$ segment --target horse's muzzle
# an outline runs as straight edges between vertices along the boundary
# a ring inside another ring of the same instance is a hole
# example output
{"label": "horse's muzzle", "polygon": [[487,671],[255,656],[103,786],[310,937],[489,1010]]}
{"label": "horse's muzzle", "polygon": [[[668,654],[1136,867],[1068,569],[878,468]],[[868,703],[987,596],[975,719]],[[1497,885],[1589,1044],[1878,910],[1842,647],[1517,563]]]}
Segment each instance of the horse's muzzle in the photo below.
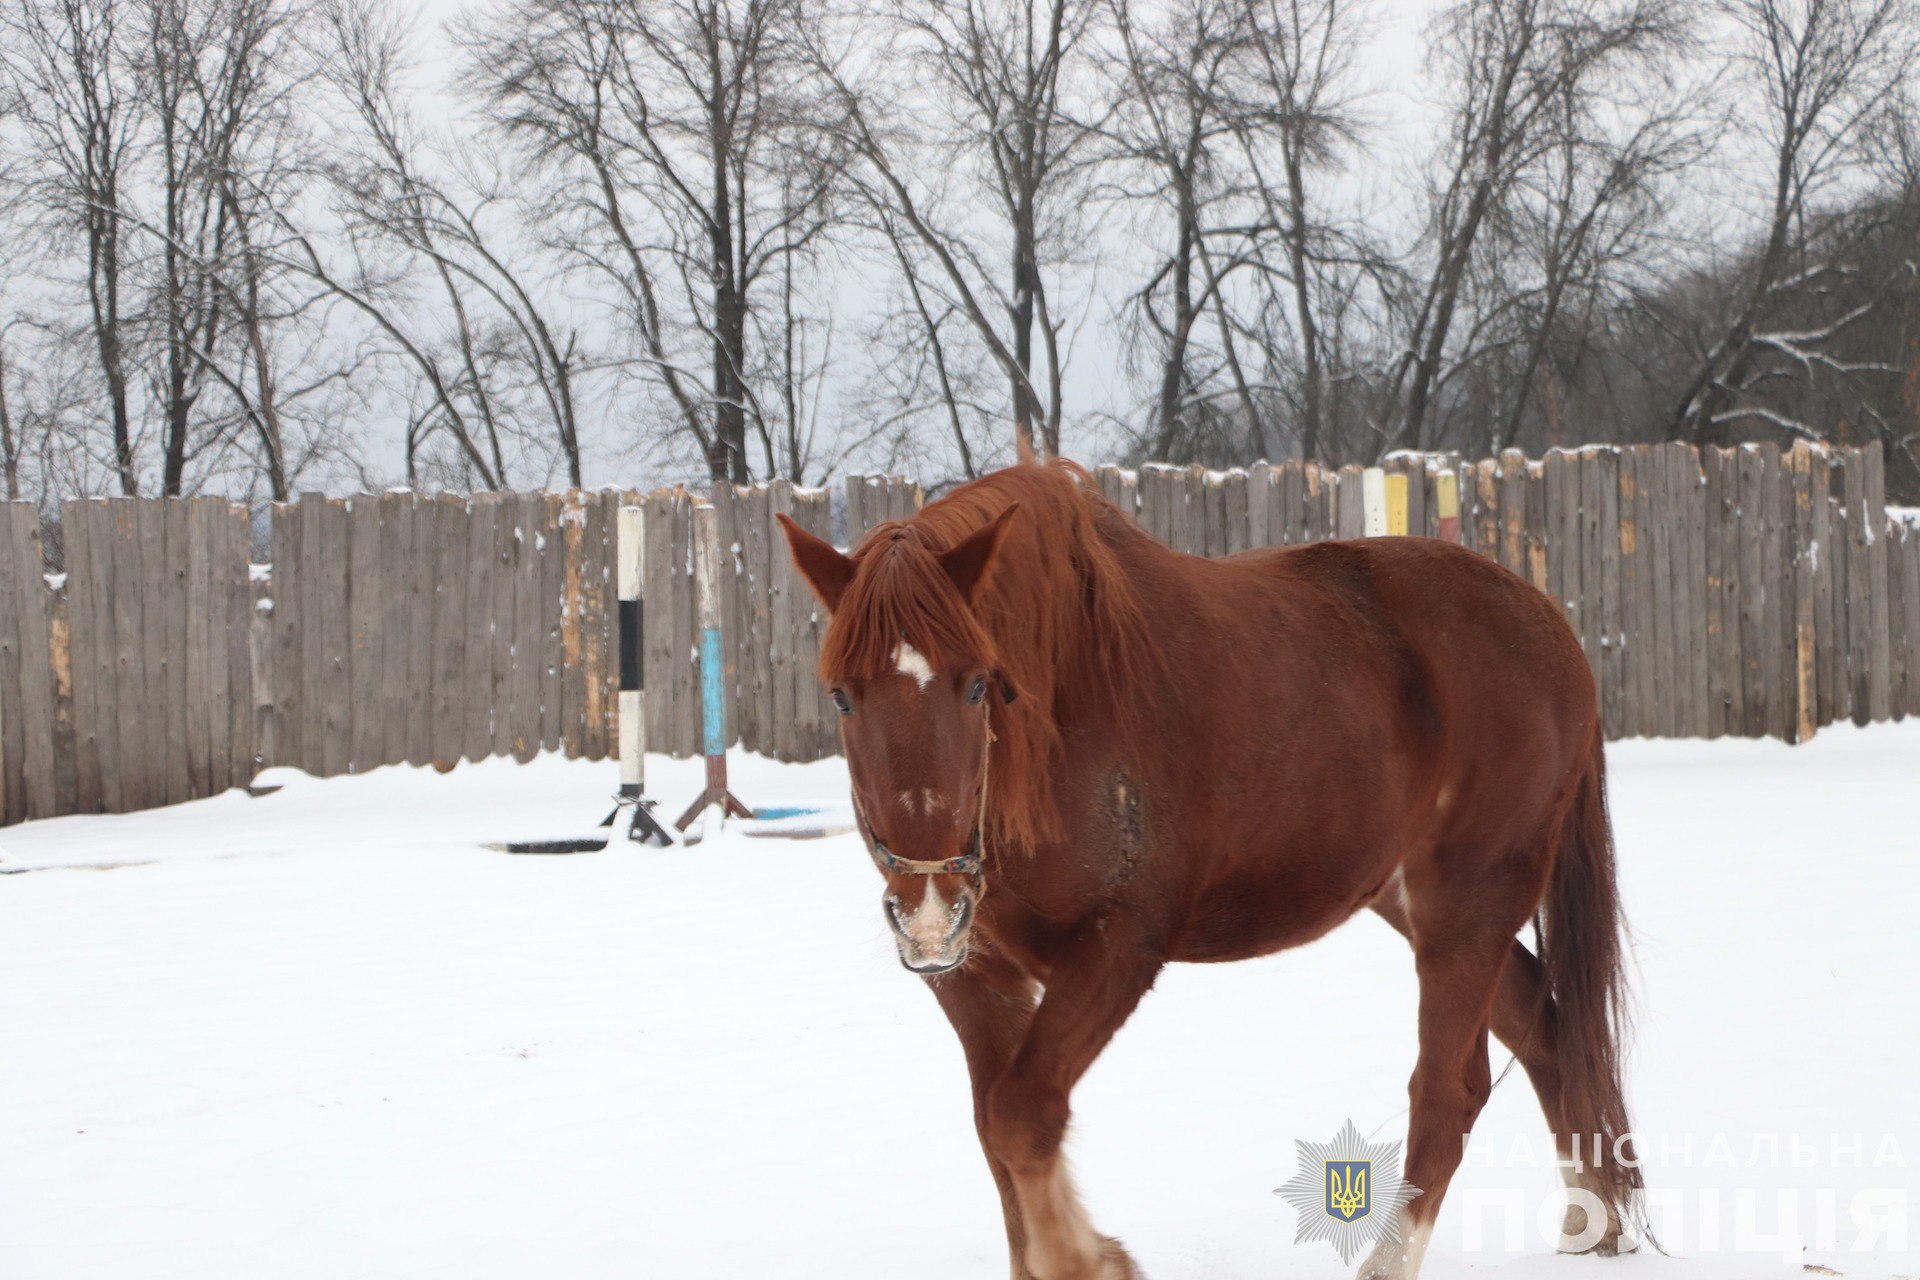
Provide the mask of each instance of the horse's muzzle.
{"label": "horse's muzzle", "polygon": [[910,972],[923,975],[941,974],[959,966],[967,958],[969,930],[974,916],[975,891],[970,887],[959,889],[957,897],[950,898],[941,892],[940,878],[927,877],[920,902],[910,908],[903,904],[899,895],[889,891],[884,901],[885,913],[894,934],[900,961]]}

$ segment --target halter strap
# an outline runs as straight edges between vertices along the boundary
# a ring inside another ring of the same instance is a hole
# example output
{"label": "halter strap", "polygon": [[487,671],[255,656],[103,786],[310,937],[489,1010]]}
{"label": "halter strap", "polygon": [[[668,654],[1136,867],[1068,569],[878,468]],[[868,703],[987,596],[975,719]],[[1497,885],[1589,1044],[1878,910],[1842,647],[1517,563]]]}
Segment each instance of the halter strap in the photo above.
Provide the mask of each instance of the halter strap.
{"label": "halter strap", "polygon": [[984,841],[991,748],[994,738],[991,727],[990,704],[983,700],[983,718],[985,722],[983,741],[979,808],[971,848],[967,853],[942,860],[920,860],[903,858],[893,854],[876,840],[868,841],[871,858],[884,871],[896,874],[936,875],[941,874],[964,874],[976,881],[981,879],[984,869]]}
{"label": "halter strap", "polygon": [[939,874],[964,874],[977,879],[983,869],[982,835],[976,827],[972,849],[968,853],[943,860],[919,860],[897,857],[876,841],[869,846],[872,858],[883,870],[896,874],[934,875]]}

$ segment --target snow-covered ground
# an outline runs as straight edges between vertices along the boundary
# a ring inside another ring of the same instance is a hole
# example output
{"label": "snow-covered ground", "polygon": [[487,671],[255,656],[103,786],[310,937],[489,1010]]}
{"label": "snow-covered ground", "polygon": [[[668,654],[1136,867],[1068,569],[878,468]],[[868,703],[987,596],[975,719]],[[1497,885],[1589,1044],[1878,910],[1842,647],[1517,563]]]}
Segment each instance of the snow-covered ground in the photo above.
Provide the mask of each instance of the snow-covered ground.
{"label": "snow-covered ground", "polygon": [[[973,1277],[1005,1274],[997,1202],[974,1143],[961,1059],[932,999],[892,958],[870,865],[851,835],[804,842],[723,835],[692,849],[615,848],[577,857],[508,857],[482,842],[575,832],[600,816],[610,766],[547,759],[294,784],[263,800],[237,794],[141,815],[61,819],[0,831],[0,904],[0,1278],[533,1277]],[[1808,748],[1746,742],[1621,744],[1612,754],[1614,802],[1643,993],[1633,1084],[1654,1187],[1682,1208],[1664,1232],[1673,1257],[1555,1258],[1532,1224],[1557,1181],[1535,1103],[1517,1070],[1497,1088],[1436,1236],[1427,1276],[1597,1280],[1787,1277],[1811,1263],[1870,1278],[1920,1275],[1920,724],[1826,731]],[[1367,1135],[1400,1136],[1414,1043],[1410,958],[1396,935],[1368,916],[1309,948],[1251,964],[1171,969],[1078,1092],[1073,1155],[1097,1223],[1126,1240],[1154,1279],[1347,1275],[1330,1248],[1293,1245],[1292,1210],[1270,1192],[1294,1171],[1293,1139],[1327,1140],[1349,1115]],[[845,799],[842,767],[735,760],[735,789],[756,804]],[[651,789],[673,810],[692,792],[699,764],[652,760]],[[1901,1234],[1863,1242],[1854,1214],[1869,1224],[1914,1220]],[[1509,1251],[1503,1208],[1517,1197],[1526,1227]]]}

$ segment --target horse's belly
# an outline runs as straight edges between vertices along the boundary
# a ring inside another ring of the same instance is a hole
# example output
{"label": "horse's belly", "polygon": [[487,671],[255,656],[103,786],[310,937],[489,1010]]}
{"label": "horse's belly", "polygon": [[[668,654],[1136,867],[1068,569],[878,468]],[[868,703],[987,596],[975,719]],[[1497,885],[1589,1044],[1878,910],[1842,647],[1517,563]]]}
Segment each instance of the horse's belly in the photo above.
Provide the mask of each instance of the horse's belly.
{"label": "horse's belly", "polygon": [[1346,883],[1338,879],[1311,885],[1280,877],[1229,881],[1202,893],[1175,941],[1170,959],[1188,962],[1223,962],[1254,958],[1313,941],[1352,916],[1383,888],[1390,872]]}

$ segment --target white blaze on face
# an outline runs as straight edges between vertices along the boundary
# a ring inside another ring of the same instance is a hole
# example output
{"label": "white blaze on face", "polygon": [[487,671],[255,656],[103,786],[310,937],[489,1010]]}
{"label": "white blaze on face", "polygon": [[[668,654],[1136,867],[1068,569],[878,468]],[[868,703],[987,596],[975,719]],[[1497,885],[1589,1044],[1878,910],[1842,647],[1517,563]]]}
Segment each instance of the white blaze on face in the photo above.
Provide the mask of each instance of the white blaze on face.
{"label": "white blaze on face", "polygon": [[902,642],[894,655],[895,664],[899,673],[913,678],[921,690],[925,690],[933,680],[933,669],[925,657],[909,644]]}
{"label": "white blaze on face", "polygon": [[942,897],[934,880],[929,876],[919,907],[904,921],[903,934],[922,957],[933,957],[939,955],[951,934],[954,920],[952,907]]}

